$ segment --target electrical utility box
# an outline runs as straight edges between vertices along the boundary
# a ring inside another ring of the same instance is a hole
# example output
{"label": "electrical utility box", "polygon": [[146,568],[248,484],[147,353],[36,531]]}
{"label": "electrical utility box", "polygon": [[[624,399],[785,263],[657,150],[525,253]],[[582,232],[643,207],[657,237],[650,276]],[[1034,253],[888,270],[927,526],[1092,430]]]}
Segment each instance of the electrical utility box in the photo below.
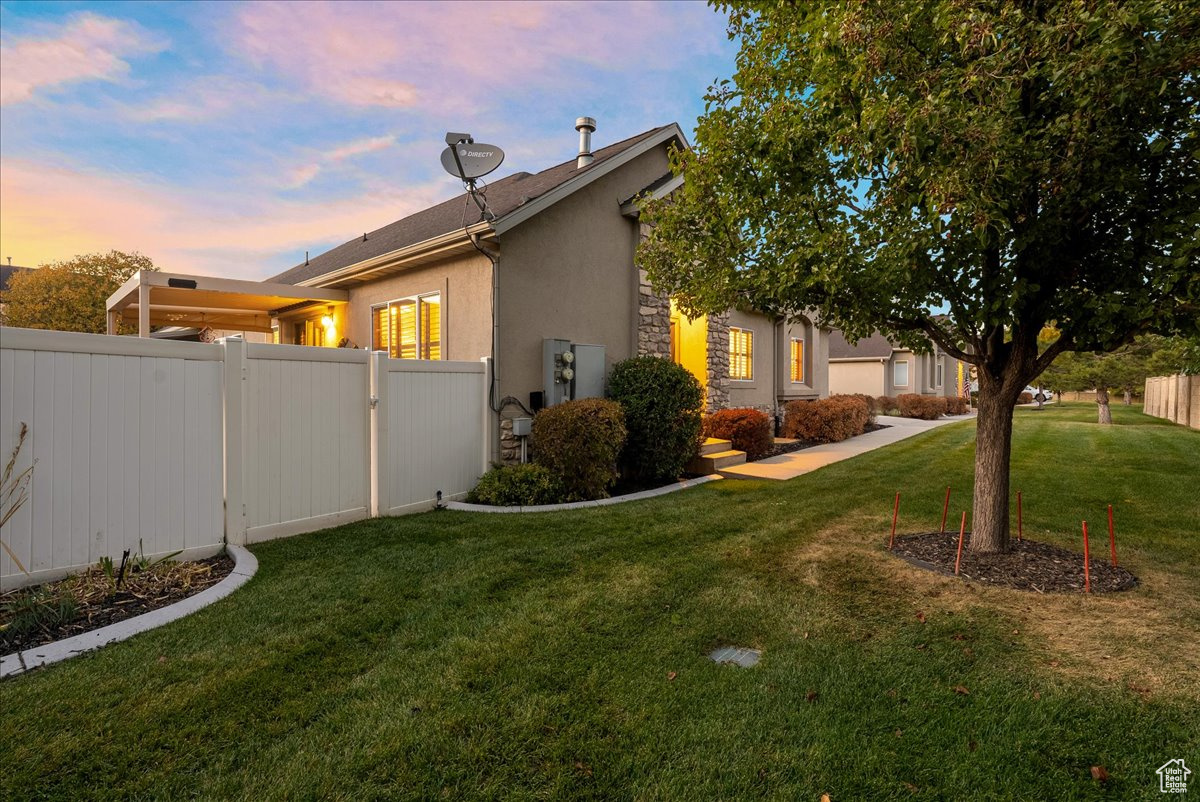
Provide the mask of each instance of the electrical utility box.
{"label": "electrical utility box", "polygon": [[604,397],[606,376],[605,349],[604,345],[574,344],[564,339],[544,339],[543,344],[543,389],[545,406],[552,406],[567,400],[597,397]]}
{"label": "electrical utility box", "polygon": [[605,349],[604,345],[572,344],[572,350],[575,355],[574,385],[572,395],[572,399],[599,398],[605,397]]}

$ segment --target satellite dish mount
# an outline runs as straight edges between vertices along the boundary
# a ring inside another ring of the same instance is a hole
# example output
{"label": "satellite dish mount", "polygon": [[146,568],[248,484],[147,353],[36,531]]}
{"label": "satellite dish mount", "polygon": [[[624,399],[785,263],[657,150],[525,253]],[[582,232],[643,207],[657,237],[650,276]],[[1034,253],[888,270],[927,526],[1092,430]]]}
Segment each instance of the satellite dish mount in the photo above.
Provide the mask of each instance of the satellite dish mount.
{"label": "satellite dish mount", "polygon": [[463,181],[465,187],[480,210],[482,218],[491,221],[496,216],[487,208],[486,197],[477,188],[476,179],[488,174],[498,168],[504,160],[504,153],[499,147],[475,142],[471,134],[459,132],[447,132],[445,139],[447,147],[441,154],[441,163],[447,172]]}

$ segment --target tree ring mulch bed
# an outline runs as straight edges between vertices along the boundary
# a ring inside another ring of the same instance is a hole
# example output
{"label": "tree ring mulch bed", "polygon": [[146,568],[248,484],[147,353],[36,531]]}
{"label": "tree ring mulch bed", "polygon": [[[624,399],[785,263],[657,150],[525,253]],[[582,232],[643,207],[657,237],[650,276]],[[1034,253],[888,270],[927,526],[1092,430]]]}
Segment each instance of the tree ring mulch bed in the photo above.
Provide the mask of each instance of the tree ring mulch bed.
{"label": "tree ring mulch bed", "polygon": [[[1012,550],[1002,554],[975,555],[969,552],[970,533],[965,535],[959,576],[965,579],[1022,590],[1044,593],[1055,592],[1079,593],[1084,591],[1083,554],[1056,546],[1032,540],[1011,541]],[[958,542],[958,532],[922,533],[897,537],[892,552],[911,564],[942,574],[953,576]],[[1119,592],[1135,587],[1138,580],[1132,573],[1120,566],[1113,567],[1108,560],[1093,557],[1089,562],[1091,593]]]}
{"label": "tree ring mulch bed", "polygon": [[[180,562],[166,561],[155,564],[142,571],[126,573],[119,589],[114,588],[114,581],[96,565],[79,574],[57,581],[0,593],[0,656],[47,644],[109,625],[175,603],[215,585],[231,573],[234,567],[234,560],[225,553],[206,559]],[[48,613],[62,610],[60,599],[71,598],[70,614],[65,617],[53,614],[39,616],[35,624],[22,626],[14,619],[23,614],[27,622],[31,604],[36,603]]]}

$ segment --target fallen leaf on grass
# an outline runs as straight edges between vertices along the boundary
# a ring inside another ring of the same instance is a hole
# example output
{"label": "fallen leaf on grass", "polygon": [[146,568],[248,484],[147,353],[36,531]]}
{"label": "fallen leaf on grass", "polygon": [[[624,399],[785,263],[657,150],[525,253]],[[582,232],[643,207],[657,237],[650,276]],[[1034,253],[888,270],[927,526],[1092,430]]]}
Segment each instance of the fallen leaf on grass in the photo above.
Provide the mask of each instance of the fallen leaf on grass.
{"label": "fallen leaf on grass", "polygon": [[903,782],[904,786],[911,792],[915,794],[919,792],[919,787],[914,784],[907,782]]}
{"label": "fallen leaf on grass", "polygon": [[808,703],[815,703],[818,698],[818,693],[810,689],[806,694],[805,698]]}
{"label": "fallen leaf on grass", "polygon": [[952,640],[958,641],[962,641],[967,638],[961,633],[957,633],[952,636]]}
{"label": "fallen leaf on grass", "polygon": [[922,611],[918,611],[916,615],[917,620],[921,623],[925,623],[926,619],[925,615]]}
{"label": "fallen leaf on grass", "polygon": [[820,802],[831,802],[831,799],[829,794],[822,794],[821,797]]}
{"label": "fallen leaf on grass", "polygon": [[1034,691],[1032,695],[1035,700],[1040,700],[1041,696],[1040,692],[1038,691]]}
{"label": "fallen leaf on grass", "polygon": [[677,676],[677,672],[673,671],[667,673],[667,677],[668,681],[673,681]]}
{"label": "fallen leaf on grass", "polygon": [[1093,779],[1101,783],[1108,782],[1109,776],[1104,766],[1092,766],[1090,770]]}
{"label": "fallen leaf on grass", "polygon": [[579,772],[586,776],[593,776],[593,771],[591,767],[581,761],[575,761],[575,769]]}
{"label": "fallen leaf on grass", "polygon": [[1053,660],[1048,663],[1051,668],[1055,668],[1059,667],[1060,663],[1058,660]]}
{"label": "fallen leaf on grass", "polygon": [[978,745],[976,741],[972,740],[969,740],[968,745],[968,749],[972,752],[976,751]]}
{"label": "fallen leaf on grass", "polygon": [[965,656],[970,658],[974,656],[973,650],[969,647],[965,647],[962,651]]}
{"label": "fallen leaf on grass", "polygon": [[969,695],[969,691],[964,685],[959,685],[954,688],[955,693],[962,695]]}
{"label": "fallen leaf on grass", "polygon": [[898,738],[902,737],[902,730],[900,729],[896,729],[894,733],[894,737]]}

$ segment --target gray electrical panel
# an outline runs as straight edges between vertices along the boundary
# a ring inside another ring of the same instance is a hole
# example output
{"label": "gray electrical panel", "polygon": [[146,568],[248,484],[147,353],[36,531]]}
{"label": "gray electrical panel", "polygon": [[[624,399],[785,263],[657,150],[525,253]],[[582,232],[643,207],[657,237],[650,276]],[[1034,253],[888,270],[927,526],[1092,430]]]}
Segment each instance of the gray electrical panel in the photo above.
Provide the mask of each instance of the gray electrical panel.
{"label": "gray electrical panel", "polygon": [[543,381],[544,405],[552,406],[567,400],[604,397],[606,378],[605,349],[604,345],[574,344],[564,339],[544,339],[543,344]]}
{"label": "gray electrical panel", "polygon": [[605,394],[605,349],[604,345],[572,344],[572,351],[575,353],[573,399],[596,398],[603,398]]}

